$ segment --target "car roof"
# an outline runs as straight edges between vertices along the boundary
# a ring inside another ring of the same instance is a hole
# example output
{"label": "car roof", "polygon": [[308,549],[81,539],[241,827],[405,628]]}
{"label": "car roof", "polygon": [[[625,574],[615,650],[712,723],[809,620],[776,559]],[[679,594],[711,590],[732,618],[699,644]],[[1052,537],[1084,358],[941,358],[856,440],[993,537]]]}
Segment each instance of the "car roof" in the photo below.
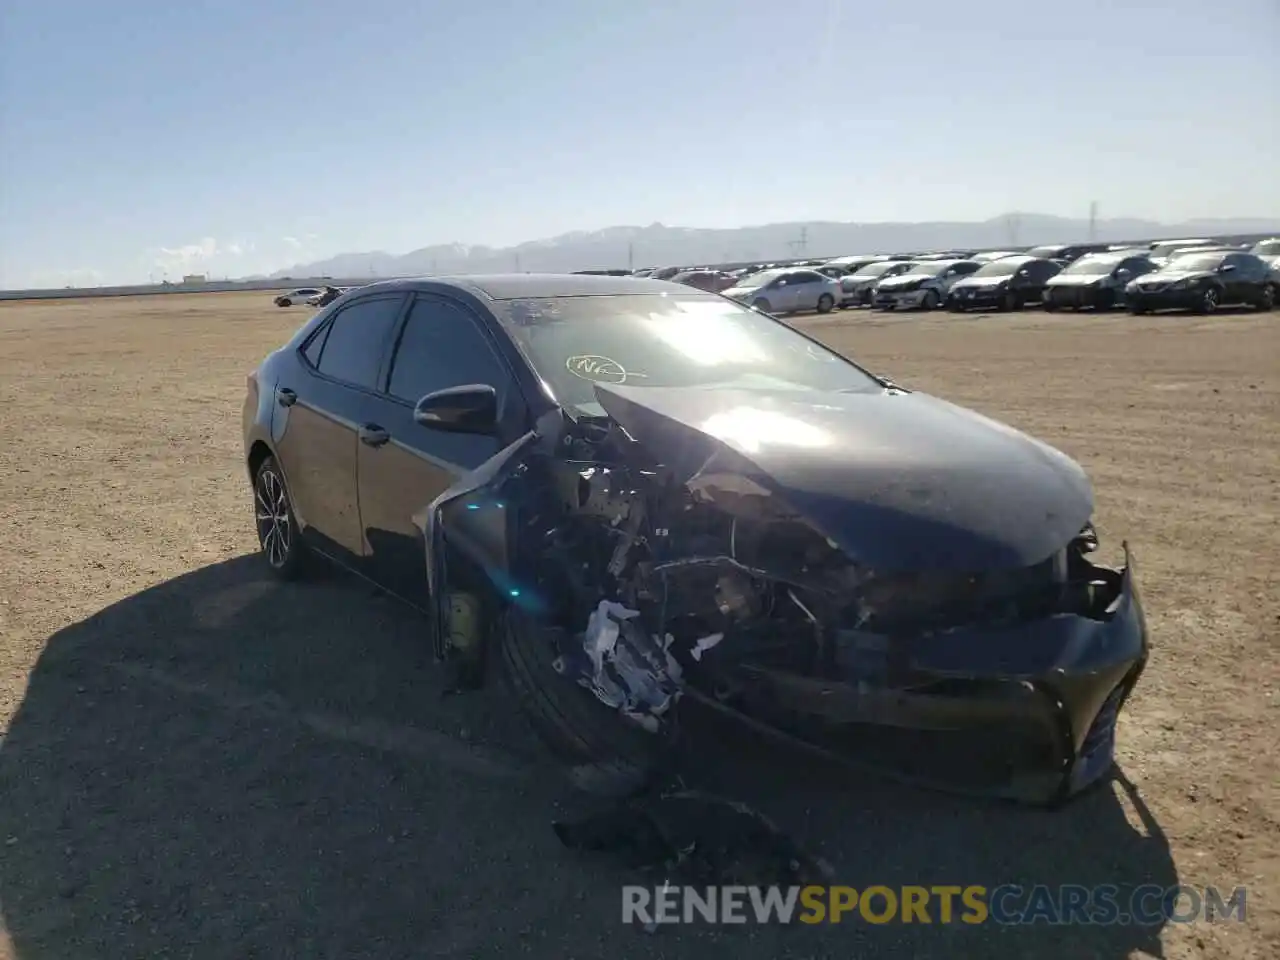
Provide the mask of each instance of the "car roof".
{"label": "car roof", "polygon": [[679,293],[684,296],[697,295],[690,287],[666,281],[629,276],[566,274],[519,273],[515,274],[486,274],[424,277],[381,281],[362,287],[362,291],[394,292],[403,291],[437,292],[443,287],[451,287],[491,301],[537,298]]}

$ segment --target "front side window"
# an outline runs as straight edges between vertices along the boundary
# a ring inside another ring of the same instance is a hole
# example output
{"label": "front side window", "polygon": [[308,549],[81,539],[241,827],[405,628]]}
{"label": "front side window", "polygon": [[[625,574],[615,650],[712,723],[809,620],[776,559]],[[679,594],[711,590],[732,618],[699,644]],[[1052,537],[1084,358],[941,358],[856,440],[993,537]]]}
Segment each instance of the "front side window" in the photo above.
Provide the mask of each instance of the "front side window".
{"label": "front side window", "polygon": [[418,297],[411,308],[392,362],[388,391],[394,397],[412,403],[437,390],[471,384],[488,384],[498,391],[500,404],[509,386],[510,376],[476,323],[465,309],[445,299],[434,297]]}

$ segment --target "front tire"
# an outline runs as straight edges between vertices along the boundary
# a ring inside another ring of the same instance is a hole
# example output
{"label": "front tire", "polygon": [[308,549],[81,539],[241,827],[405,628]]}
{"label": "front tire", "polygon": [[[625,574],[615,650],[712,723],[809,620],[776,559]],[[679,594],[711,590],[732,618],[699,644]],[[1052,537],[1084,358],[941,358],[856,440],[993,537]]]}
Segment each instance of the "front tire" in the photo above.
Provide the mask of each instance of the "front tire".
{"label": "front tire", "polygon": [[768,300],[764,298],[758,298],[753,302],[752,306],[756,309],[766,313],[771,313],[772,311],[771,306]]}
{"label": "front tire", "polygon": [[1002,299],[1001,308],[1007,312],[1014,312],[1020,309],[1021,304],[1018,295],[1012,292],[1007,292]]}
{"label": "front tire", "polygon": [[931,289],[926,291],[921,303],[922,309],[931,311],[937,309],[940,304],[940,298],[938,292]]}
{"label": "front tire", "polygon": [[570,766],[570,776],[576,786],[588,793],[609,796],[627,796],[643,790],[656,775],[666,740],[661,734],[651,733],[625,719],[557,669],[558,654],[553,640],[563,632],[545,626],[515,606],[506,608],[499,624],[499,665],[504,679],[539,737],[557,757]]}
{"label": "front tire", "polygon": [[283,308],[290,307],[292,304],[292,300],[285,298],[277,301],[277,306]]}
{"label": "front tire", "polygon": [[261,555],[274,575],[283,580],[295,579],[303,573],[307,564],[306,548],[300,539],[300,532],[279,465],[273,457],[267,457],[259,466],[254,477],[254,497],[255,525],[258,536]]}
{"label": "front tire", "polygon": [[817,304],[817,312],[823,314],[829,313],[835,307],[835,299],[829,294],[824,294],[819,297]]}

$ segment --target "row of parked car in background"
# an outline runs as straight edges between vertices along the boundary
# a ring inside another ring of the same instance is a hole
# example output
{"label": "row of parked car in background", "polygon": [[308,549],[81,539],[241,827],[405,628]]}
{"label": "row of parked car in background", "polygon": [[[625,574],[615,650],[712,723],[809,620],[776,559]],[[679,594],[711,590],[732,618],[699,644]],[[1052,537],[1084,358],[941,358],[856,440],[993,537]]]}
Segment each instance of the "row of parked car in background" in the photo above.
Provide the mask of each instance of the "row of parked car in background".
{"label": "row of parked car in background", "polygon": [[1046,310],[1124,307],[1137,314],[1164,309],[1182,309],[1209,313],[1221,306],[1243,305],[1270,311],[1280,298],[1280,237],[1247,246],[1218,243],[1209,239],[1164,240],[1138,246],[1091,243],[1042,246],[1023,251],[988,251],[956,250],[927,253],[855,255],[783,265],[763,263],[732,271],[709,268],[648,268],[633,273],[718,293],[774,314],[868,307],[880,309],[1020,310],[1037,304]]}
{"label": "row of parked car in background", "polygon": [[[1269,311],[1280,299],[1280,237],[1244,246],[1219,243],[1209,239],[1164,240],[1138,246],[1090,243],[1039,246],[1025,251],[954,250],[923,253],[854,255],[786,264],[760,263],[729,271],[706,267],[670,267],[623,271],[589,271],[667,280],[725,296],[775,314],[872,307],[878,309],[1020,310],[1037,304],[1047,311],[1125,308],[1138,314],[1166,308],[1212,312],[1222,306],[1246,305]],[[293,289],[273,298],[278,308],[296,305],[324,306],[352,288],[328,285]]]}

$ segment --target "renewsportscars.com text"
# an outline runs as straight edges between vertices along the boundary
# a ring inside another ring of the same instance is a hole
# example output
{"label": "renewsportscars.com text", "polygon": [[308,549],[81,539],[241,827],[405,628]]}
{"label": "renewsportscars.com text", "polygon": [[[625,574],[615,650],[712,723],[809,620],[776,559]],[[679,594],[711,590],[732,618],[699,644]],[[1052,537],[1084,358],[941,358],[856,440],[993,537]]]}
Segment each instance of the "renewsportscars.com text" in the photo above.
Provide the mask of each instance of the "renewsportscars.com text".
{"label": "renewsportscars.com text", "polygon": [[880,925],[894,923],[1036,925],[1143,925],[1246,920],[1246,887],[1231,888],[1145,885],[1123,890],[1117,885],[1005,885],[990,887],[980,885],[870,886],[861,889],[850,886],[770,887],[751,886],[694,887],[669,885],[661,887],[627,886],[622,887],[622,919],[624,923],[660,924],[703,923],[817,924],[849,922]]}

